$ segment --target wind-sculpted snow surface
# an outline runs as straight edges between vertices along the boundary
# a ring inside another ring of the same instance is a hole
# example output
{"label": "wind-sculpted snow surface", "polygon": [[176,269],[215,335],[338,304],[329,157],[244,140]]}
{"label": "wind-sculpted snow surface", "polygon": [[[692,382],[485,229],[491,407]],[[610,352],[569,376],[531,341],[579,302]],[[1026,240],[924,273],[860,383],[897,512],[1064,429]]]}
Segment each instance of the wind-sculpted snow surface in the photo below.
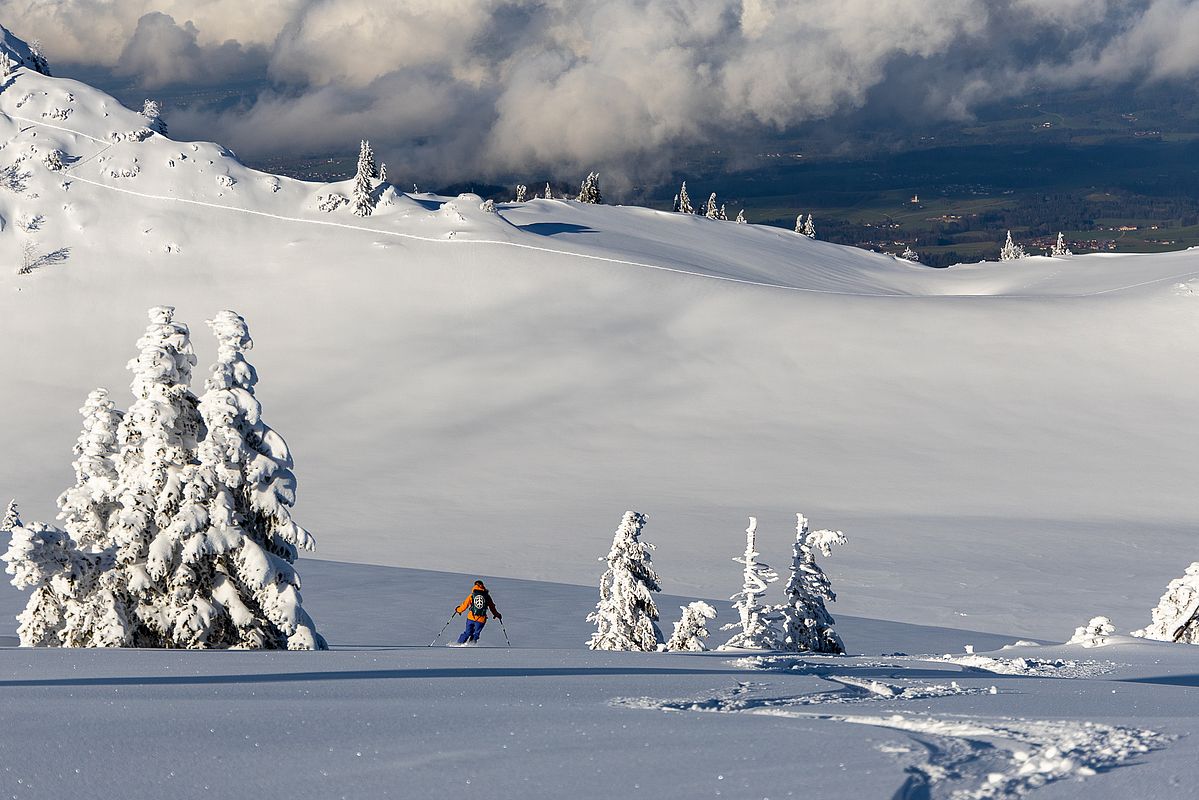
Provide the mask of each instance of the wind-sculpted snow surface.
{"label": "wind-sculpted snow surface", "polygon": [[[757,715],[807,721],[816,720],[897,730],[910,734],[908,743],[884,743],[880,749],[901,759],[910,777],[897,798],[951,798],[955,800],[992,800],[1021,797],[1035,789],[1067,778],[1089,778],[1167,745],[1171,738],[1151,730],[1085,721],[1039,720],[972,715],[935,715],[924,712],[871,715],[832,714],[802,709],[817,706],[882,703],[898,709],[913,701],[1000,694],[996,688],[960,686],[958,682],[884,681],[870,676],[879,668],[868,666],[861,676],[839,674],[831,660],[814,665],[791,658],[745,658],[732,663],[742,668],[807,672],[839,686],[836,690],[789,696],[768,693],[769,683],[745,682],[708,696],[663,701],[646,697],[613,699],[613,706],[631,709]],[[906,670],[896,666],[891,675],[902,676]]]}

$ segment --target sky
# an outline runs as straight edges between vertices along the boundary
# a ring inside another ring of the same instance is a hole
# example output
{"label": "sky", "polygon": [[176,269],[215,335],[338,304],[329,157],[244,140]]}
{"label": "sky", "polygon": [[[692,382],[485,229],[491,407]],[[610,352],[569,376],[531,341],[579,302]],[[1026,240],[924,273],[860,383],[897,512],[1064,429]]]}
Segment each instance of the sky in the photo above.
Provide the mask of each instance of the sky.
{"label": "sky", "polygon": [[36,39],[59,74],[87,68],[127,82],[147,92],[253,84],[255,92],[232,106],[176,108],[168,119],[174,136],[216,140],[251,158],[349,151],[368,137],[394,174],[403,171],[441,181],[514,174],[585,173],[591,169],[626,178],[667,171],[680,151],[878,106],[930,119],[968,119],[981,104],[1039,89],[1186,82],[1199,71],[1199,0],[604,0],[256,0],[0,0],[0,23],[28,41]]}

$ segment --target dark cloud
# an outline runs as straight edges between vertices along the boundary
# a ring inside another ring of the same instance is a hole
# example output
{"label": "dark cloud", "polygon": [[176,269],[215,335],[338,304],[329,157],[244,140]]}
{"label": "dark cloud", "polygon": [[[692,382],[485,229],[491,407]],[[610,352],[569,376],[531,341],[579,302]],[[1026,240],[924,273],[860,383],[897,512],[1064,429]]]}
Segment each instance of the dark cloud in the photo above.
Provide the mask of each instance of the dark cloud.
{"label": "dark cloud", "polygon": [[967,118],[982,104],[1030,90],[1192,79],[1199,70],[1199,0],[605,0],[439,0],[263,0],[249,5],[237,0],[29,0],[3,21],[21,36],[40,37],[51,60],[105,67],[149,87],[268,77],[273,89],[233,109],[178,115],[172,130],[223,140],[246,154],[313,152],[370,137],[387,160],[430,178],[450,179],[525,170],[629,168],[666,162],[676,147],[706,143],[759,126],[781,128],[859,110],[948,119]]}

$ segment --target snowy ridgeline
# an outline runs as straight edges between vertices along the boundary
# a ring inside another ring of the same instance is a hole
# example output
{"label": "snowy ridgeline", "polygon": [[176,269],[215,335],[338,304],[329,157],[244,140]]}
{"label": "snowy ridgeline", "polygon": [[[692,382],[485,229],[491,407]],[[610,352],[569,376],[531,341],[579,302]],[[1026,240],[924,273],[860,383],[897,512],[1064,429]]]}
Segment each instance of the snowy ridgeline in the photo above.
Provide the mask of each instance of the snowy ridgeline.
{"label": "snowy ridgeline", "polygon": [[[841,531],[810,531],[806,517],[798,513],[790,578],[785,589],[786,603],[771,606],[760,601],[769,583],[777,581],[777,573],[759,559],[756,547],[757,520],[751,516],[746,533],[746,549],[743,555],[732,560],[743,565],[743,589],[731,598],[740,620],[721,627],[736,632],[720,649],[745,649],[842,654],[846,651],[825,604],[836,600],[830,581],[814,559],[817,548],[827,557],[833,545],[847,543]],[[653,567],[651,553],[655,546],[639,540],[647,518],[636,511],[627,511],[616,532],[610,552],[603,560],[609,565],[600,580],[600,601],[588,618],[597,628],[587,645],[593,650],[678,651],[708,651],[708,622],[717,618],[717,611],[707,602],[696,601],[685,606],[669,640],[665,640],[658,625],[659,612],[651,593],[661,591],[660,580]]]}
{"label": "snowy ridgeline", "polygon": [[200,398],[189,390],[194,357],[187,326],[175,320],[172,307],[150,309],[150,323],[137,345],[139,353],[130,363],[134,403],[122,414],[102,388],[91,392],[82,408],[83,430],[74,449],[76,482],[57,499],[63,528],[38,522],[22,523],[15,502],[10,504],[3,524],[12,534],[4,559],[15,586],[32,590],[18,629],[22,646],[319,649],[326,644],[301,606],[299,578],[293,566],[299,549],[313,549],[313,537],[290,518],[297,487],[286,442],[261,419],[261,407],[254,395],[257,373],[244,357],[253,344],[243,317],[224,310],[208,323],[219,342],[218,355]]}

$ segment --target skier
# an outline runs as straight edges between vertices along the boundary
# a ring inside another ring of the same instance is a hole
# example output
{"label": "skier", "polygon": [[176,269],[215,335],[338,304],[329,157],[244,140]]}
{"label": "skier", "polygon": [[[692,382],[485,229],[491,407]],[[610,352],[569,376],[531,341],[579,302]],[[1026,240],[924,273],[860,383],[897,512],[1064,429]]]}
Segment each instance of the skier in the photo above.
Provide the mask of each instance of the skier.
{"label": "skier", "polygon": [[466,612],[468,619],[465,630],[460,636],[457,643],[462,646],[468,642],[477,643],[480,634],[486,622],[488,609],[497,620],[502,620],[502,615],[497,610],[487,589],[481,580],[476,580],[471,592],[461,604],[455,609],[455,615]]}

